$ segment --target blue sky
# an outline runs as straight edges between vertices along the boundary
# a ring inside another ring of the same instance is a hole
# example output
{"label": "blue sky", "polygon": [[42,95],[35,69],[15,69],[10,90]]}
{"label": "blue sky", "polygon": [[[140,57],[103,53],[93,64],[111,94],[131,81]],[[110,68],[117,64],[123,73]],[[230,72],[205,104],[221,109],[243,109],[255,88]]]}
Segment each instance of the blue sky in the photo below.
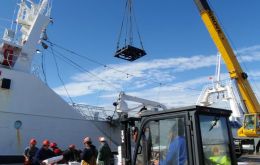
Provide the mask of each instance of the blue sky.
{"label": "blue sky", "polygon": [[[121,90],[132,95],[161,102],[171,107],[190,105],[195,103],[204,85],[210,82],[208,78],[214,74],[217,50],[208,33],[201,19],[193,0],[138,0],[133,1],[138,26],[147,55],[134,62],[128,62],[113,57],[123,16],[125,0],[57,0],[53,0],[52,18],[54,19],[54,24],[50,25],[47,31],[50,41],[110,67],[105,67],[71,54],[54,46],[53,50],[61,53],[81,66],[91,74],[78,71],[57,57],[60,74],[71,97],[74,102],[84,103],[93,105],[111,107]],[[260,0],[245,1],[229,0],[209,0],[210,4],[217,16],[223,29],[228,36],[231,44],[237,54],[243,68],[251,76],[250,81],[256,94],[260,95],[260,72],[259,68],[260,56]],[[47,77],[48,85],[52,88],[66,100],[69,101],[63,86],[59,79],[51,51],[50,49],[44,52],[45,60],[44,66]],[[16,0],[0,0],[0,32],[2,33],[4,27],[10,27],[10,23],[4,19],[11,19],[15,8]],[[41,59],[41,54],[37,54],[34,63],[40,65]],[[227,78],[226,66],[222,64],[222,75]],[[139,47],[139,41],[136,36],[134,40]],[[39,66],[39,73],[42,78],[42,70]]]}

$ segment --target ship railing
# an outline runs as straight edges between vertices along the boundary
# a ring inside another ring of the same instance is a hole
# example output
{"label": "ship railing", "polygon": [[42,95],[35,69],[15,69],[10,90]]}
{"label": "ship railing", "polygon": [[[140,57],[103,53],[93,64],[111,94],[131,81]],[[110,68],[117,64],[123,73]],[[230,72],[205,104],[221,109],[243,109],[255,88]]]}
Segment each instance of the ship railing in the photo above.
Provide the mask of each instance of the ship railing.
{"label": "ship railing", "polygon": [[112,110],[105,110],[105,108],[103,107],[94,106],[85,104],[78,104],[74,103],[70,105],[85,118],[88,120],[93,120],[104,121],[108,120],[109,116],[110,116],[114,113],[113,112]]}

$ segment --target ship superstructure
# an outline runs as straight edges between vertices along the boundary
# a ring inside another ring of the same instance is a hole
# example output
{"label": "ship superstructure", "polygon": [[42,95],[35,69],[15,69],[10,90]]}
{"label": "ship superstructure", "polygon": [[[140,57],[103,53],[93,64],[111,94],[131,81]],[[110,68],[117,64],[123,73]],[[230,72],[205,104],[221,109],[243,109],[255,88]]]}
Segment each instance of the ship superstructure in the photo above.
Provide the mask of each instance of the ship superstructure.
{"label": "ship superstructure", "polygon": [[117,129],[113,127],[105,120],[97,120],[98,118],[89,118],[81,114],[85,111],[80,111],[67,103],[58,95],[38,78],[31,73],[31,66],[33,58],[37,51],[38,45],[42,45],[44,49],[48,47],[45,43],[46,37],[46,29],[48,25],[52,20],[50,17],[51,5],[49,0],[42,0],[37,4],[29,0],[21,0],[17,14],[16,25],[15,29],[6,29],[2,41],[0,48],[0,132],[1,136],[0,141],[0,164],[17,160],[22,156],[24,148],[27,146],[30,138],[36,138],[40,146],[42,140],[46,139],[57,142],[61,148],[66,149],[69,144],[75,144],[79,148],[83,148],[82,139],[86,136],[92,137],[94,144],[98,145],[97,141],[99,136],[104,136],[110,139],[109,143],[112,147],[116,147],[119,137]]}
{"label": "ship superstructure", "polygon": [[201,93],[197,101],[196,105],[203,106],[215,107],[220,106],[218,107],[224,108],[225,101],[227,103],[229,108],[228,109],[232,110],[232,113],[230,117],[231,127],[232,125],[233,136],[236,136],[236,131],[237,131],[239,127],[241,127],[243,119],[244,109],[240,103],[237,98],[238,96],[238,92],[237,94],[235,84],[234,82],[233,84],[231,80],[223,81],[221,79],[220,73],[221,67],[221,57],[219,53],[217,56],[217,60],[215,76],[214,78],[210,77],[211,81],[212,79],[212,84],[209,85],[204,88]]}

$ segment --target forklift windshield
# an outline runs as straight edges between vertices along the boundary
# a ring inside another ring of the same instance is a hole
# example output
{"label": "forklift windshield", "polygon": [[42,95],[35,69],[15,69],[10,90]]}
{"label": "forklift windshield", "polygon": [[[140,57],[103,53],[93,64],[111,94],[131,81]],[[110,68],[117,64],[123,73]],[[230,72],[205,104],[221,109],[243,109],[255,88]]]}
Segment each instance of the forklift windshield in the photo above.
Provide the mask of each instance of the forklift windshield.
{"label": "forklift windshield", "polygon": [[137,159],[136,164],[139,165],[152,165],[150,164],[159,165],[166,165],[171,164],[182,165],[186,165],[188,156],[187,151],[185,129],[184,121],[185,121],[184,117],[173,117],[175,118],[163,119],[149,122],[143,127],[140,146],[141,146],[142,151],[137,155]]}
{"label": "forklift windshield", "polygon": [[225,117],[221,117],[205,115],[201,115],[199,116],[200,122],[201,136],[202,142],[204,161],[205,165],[216,164],[223,164],[227,165],[231,164],[230,157],[230,144],[227,123],[227,121]]}

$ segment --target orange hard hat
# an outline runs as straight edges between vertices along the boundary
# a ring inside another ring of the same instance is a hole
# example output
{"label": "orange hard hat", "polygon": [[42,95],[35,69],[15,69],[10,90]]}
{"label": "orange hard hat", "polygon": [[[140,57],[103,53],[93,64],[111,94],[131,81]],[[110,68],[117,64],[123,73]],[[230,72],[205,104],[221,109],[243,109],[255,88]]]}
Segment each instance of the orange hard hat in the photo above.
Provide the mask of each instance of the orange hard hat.
{"label": "orange hard hat", "polygon": [[91,138],[89,137],[85,137],[83,141],[84,144],[88,142],[91,142]]}
{"label": "orange hard hat", "polygon": [[50,144],[49,140],[45,140],[41,143],[44,145],[49,146]]}
{"label": "orange hard hat", "polygon": [[30,141],[30,144],[36,145],[37,143],[36,139],[32,138]]}
{"label": "orange hard hat", "polygon": [[50,147],[53,148],[57,147],[57,144],[55,142],[51,142],[53,143],[50,143]]}

